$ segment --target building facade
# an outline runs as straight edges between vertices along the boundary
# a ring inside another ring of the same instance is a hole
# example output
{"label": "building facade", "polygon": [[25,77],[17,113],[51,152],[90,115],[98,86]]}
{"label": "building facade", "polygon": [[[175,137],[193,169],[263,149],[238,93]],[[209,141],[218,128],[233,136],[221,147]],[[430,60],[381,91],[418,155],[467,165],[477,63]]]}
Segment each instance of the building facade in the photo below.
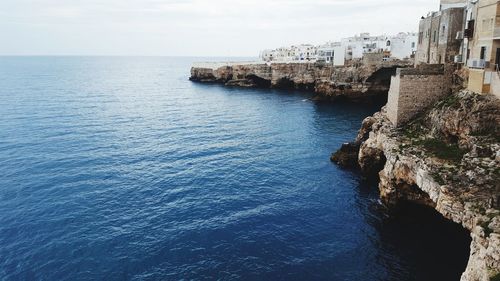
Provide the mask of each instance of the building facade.
{"label": "building facade", "polygon": [[288,47],[281,47],[273,50],[269,49],[261,51],[259,56],[261,60],[268,62],[285,62],[302,61],[306,62],[311,61],[315,61],[317,56],[318,47],[310,44],[304,44],[300,45],[295,45]]}
{"label": "building facade", "polygon": [[417,33],[399,33],[398,35],[390,37],[386,39],[386,46],[385,51],[390,52],[390,57],[397,59],[408,59],[414,56],[417,50],[417,45],[418,37]]}
{"label": "building facade", "polygon": [[442,0],[440,4],[441,11],[431,13],[420,21],[418,39],[418,45],[415,64],[435,64],[456,63],[467,68],[469,74],[468,83],[468,89],[478,93],[492,93],[500,97],[500,1],[496,0]]}
{"label": "building facade", "polygon": [[465,7],[454,7],[436,12],[431,12],[427,17],[420,19],[419,28],[417,50],[415,58],[415,64],[418,65],[423,63],[430,64],[440,64],[457,62],[458,58],[460,54],[463,41],[463,36],[465,13]]}
{"label": "building facade", "polygon": [[500,98],[500,81],[499,77],[500,53],[500,1],[494,0],[480,0],[472,3],[469,7],[467,33],[467,57],[466,64],[469,69],[469,78],[468,89],[480,93],[491,93]]}
{"label": "building facade", "polygon": [[318,47],[317,58],[317,62],[322,62],[327,64],[331,64],[335,66],[341,66],[345,65],[345,49],[340,42],[336,42],[332,43],[328,43],[324,45]]}
{"label": "building facade", "polygon": [[383,57],[387,59],[389,58],[396,59],[409,59],[415,55],[417,48],[417,43],[418,37],[416,33],[404,33],[402,32],[393,36],[380,35],[382,36],[372,36],[368,33],[362,33],[356,36],[342,39],[342,43],[345,47],[346,51],[346,59],[350,60],[355,59],[362,59],[365,54],[376,53],[387,53]]}

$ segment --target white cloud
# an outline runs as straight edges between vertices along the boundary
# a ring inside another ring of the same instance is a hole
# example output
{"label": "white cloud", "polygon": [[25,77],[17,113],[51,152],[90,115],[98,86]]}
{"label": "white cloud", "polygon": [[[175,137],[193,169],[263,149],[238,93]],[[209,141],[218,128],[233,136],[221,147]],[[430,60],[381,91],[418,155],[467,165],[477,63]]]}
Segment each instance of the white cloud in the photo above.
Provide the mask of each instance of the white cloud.
{"label": "white cloud", "polygon": [[321,43],[362,32],[381,33],[395,33],[401,31],[417,31],[419,17],[438,6],[438,0],[416,0],[412,1],[390,0],[319,0],[313,1],[297,0],[87,0],[3,0],[0,16],[0,32],[3,38],[0,48],[0,54],[78,54],[125,55],[129,54],[146,55],[257,55],[260,49],[302,42]]}

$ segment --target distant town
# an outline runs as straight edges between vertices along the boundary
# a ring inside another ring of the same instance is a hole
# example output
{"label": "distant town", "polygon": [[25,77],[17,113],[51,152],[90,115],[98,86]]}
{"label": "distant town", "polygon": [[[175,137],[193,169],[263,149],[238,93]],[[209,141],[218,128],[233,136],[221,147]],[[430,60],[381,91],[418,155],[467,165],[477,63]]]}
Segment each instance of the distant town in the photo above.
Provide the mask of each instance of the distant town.
{"label": "distant town", "polygon": [[402,32],[395,35],[383,35],[373,36],[368,33],[364,33],[351,37],[342,39],[340,42],[330,42],[322,45],[316,46],[309,44],[294,45],[289,47],[282,47],[271,50],[264,50],[260,52],[260,59],[267,62],[322,62],[339,66],[345,65],[346,61],[351,60],[361,59],[367,54],[379,54],[382,60],[387,61],[397,59],[401,60],[413,58],[417,50],[417,45],[418,37],[417,33],[407,32]]}
{"label": "distant town", "polygon": [[350,65],[354,61],[360,61],[372,63],[400,60],[411,60],[415,66],[426,64],[453,64],[468,71],[468,89],[478,93],[492,93],[500,98],[500,75],[492,75],[500,71],[500,11],[497,0],[440,0],[439,11],[431,12],[421,17],[418,32],[401,32],[395,35],[381,35],[373,36],[368,33],[362,33],[349,38],[345,38],[338,42],[331,42],[317,46],[310,44],[303,44],[260,51],[260,59],[265,62],[296,63],[318,62],[336,66]]}

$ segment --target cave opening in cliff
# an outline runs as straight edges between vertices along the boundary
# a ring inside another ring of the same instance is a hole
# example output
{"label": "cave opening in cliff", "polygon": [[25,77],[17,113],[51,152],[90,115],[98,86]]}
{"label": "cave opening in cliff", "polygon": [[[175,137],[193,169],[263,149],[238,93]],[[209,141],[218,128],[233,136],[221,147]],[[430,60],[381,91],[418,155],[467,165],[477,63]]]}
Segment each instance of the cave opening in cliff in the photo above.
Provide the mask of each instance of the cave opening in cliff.
{"label": "cave opening in cliff", "polygon": [[465,270],[469,256],[471,239],[469,231],[465,229],[460,225],[453,222],[445,218],[433,208],[428,205],[402,200],[391,210],[390,214],[384,224],[382,232],[390,234],[383,239],[390,239],[389,243],[392,245],[394,254],[406,257],[410,268],[410,274],[409,278],[403,278],[400,280],[460,280],[461,275]]}
{"label": "cave opening in cliff", "polygon": [[283,89],[295,89],[296,87],[296,86],[294,81],[286,77],[283,77],[278,80],[276,84],[276,88]]}
{"label": "cave opening in cliff", "polygon": [[271,86],[271,81],[260,77],[256,75],[249,75],[245,78],[251,81],[259,88],[270,88]]}

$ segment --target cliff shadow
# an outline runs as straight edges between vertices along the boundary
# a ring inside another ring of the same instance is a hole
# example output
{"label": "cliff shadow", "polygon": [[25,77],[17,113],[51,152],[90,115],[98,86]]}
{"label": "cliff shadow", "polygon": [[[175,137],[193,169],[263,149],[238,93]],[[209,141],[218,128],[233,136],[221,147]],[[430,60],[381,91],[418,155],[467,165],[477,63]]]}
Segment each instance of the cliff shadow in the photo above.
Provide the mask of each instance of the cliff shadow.
{"label": "cliff shadow", "polygon": [[395,75],[397,70],[398,66],[394,66],[392,67],[382,67],[376,71],[365,80],[365,84],[367,84],[368,88],[368,93],[372,96],[377,100],[385,105],[388,99],[388,93],[390,88],[391,82],[391,77]]}
{"label": "cliff shadow", "polygon": [[[466,267],[469,256],[471,239],[469,231],[457,224],[447,219],[431,207],[403,200],[389,210],[380,203],[375,181],[361,181],[358,187],[359,201],[369,199],[367,204],[359,203],[362,212],[365,216],[366,222],[373,227],[375,233],[371,242],[379,246],[378,260],[389,269],[384,280],[405,281],[418,281],[422,280],[433,281],[459,280]],[[394,259],[395,255],[399,259]]]}

